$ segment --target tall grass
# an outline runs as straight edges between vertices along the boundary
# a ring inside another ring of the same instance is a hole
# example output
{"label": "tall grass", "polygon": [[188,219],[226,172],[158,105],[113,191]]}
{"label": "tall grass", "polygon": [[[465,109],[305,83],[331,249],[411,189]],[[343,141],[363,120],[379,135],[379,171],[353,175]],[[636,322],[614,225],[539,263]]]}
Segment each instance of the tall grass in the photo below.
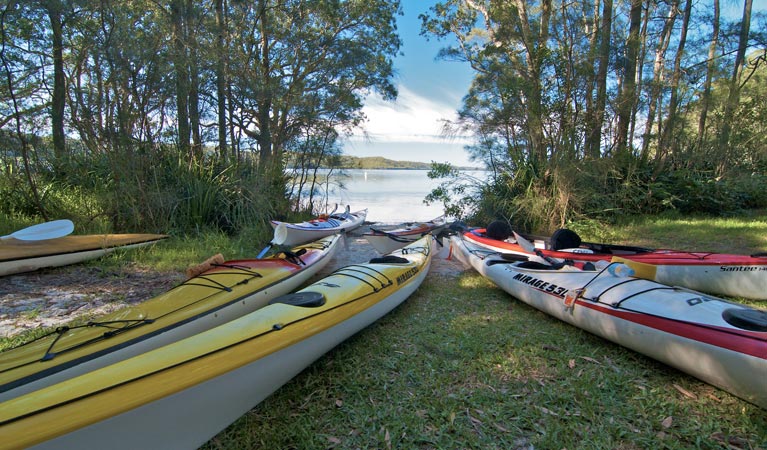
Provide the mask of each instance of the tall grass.
{"label": "tall grass", "polygon": [[669,167],[657,174],[652,164],[639,164],[621,165],[610,159],[593,160],[552,161],[541,168],[530,164],[512,165],[495,164],[487,179],[466,183],[463,174],[449,166],[434,164],[430,176],[445,180],[428,198],[442,200],[454,215],[476,224],[485,224],[498,219],[508,220],[516,229],[531,232],[550,232],[572,222],[594,220],[604,223],[611,223],[625,216],[650,215],[665,213],[701,214],[726,217],[739,214],[745,211],[767,207],[767,192],[763,188],[767,180],[766,175],[754,173],[733,173],[724,178],[717,178],[707,168]]}
{"label": "tall grass", "polygon": [[[69,218],[76,222],[79,231],[100,232],[136,232],[141,231],[187,233],[210,229],[234,234],[248,228],[268,228],[268,220],[287,207],[283,180],[274,180],[248,161],[224,165],[216,158],[192,160],[171,148],[159,147],[121,153],[90,154],[77,153],[64,160],[38,165],[34,179],[41,194],[41,205],[36,203],[29,193],[29,188],[20,173],[11,171],[13,175],[0,182],[0,212],[10,217],[39,217],[42,205],[49,218]],[[5,162],[10,168],[14,163]]]}

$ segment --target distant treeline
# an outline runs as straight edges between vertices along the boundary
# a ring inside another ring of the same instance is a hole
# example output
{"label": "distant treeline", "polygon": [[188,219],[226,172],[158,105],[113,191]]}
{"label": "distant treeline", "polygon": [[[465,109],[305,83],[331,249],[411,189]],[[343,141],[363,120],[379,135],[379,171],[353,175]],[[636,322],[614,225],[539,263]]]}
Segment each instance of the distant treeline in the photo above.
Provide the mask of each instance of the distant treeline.
{"label": "distant treeline", "polygon": [[378,156],[374,157],[359,157],[343,155],[340,159],[338,167],[344,169],[408,169],[427,170],[431,169],[431,163],[407,161],[397,161]]}

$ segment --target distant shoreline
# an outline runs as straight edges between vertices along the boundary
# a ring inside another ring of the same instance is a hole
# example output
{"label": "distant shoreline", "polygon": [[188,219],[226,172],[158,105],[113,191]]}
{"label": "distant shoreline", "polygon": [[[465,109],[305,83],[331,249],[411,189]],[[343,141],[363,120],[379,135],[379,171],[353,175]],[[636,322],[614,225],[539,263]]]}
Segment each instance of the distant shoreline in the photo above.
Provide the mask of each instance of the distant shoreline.
{"label": "distant shoreline", "polygon": [[[340,157],[340,163],[334,168],[345,169],[380,170],[431,170],[433,164],[429,163],[408,161],[401,161],[393,160],[382,157],[359,157],[344,155]],[[485,170],[483,168],[459,166],[456,169],[463,170]],[[321,167],[325,169],[330,169],[330,167]]]}

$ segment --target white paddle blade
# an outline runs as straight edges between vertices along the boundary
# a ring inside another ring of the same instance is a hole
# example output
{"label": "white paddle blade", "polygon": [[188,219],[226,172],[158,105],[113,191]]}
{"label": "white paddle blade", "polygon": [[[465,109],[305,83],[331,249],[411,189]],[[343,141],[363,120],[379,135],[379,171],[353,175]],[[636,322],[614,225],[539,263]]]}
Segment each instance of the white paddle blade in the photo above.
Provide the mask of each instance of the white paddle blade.
{"label": "white paddle blade", "polygon": [[15,232],[9,235],[0,237],[0,239],[6,239],[13,238],[19,240],[31,241],[52,239],[62,237],[70,234],[74,231],[74,226],[73,222],[67,219],[62,219],[34,225]]}
{"label": "white paddle blade", "polygon": [[517,233],[517,232],[513,231],[513,233],[517,242],[524,250],[528,252],[535,253],[536,249],[534,244]]}
{"label": "white paddle blade", "polygon": [[287,240],[288,236],[288,226],[284,223],[279,223],[274,230],[274,236],[271,244],[278,245],[282,245]]}

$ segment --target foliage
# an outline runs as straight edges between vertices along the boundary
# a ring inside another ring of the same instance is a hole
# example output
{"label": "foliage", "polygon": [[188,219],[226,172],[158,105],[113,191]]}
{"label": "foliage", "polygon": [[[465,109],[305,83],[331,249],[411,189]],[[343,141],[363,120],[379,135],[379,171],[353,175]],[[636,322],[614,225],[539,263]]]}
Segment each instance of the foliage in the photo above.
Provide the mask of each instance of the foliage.
{"label": "foliage", "polygon": [[429,177],[444,179],[441,185],[428,196],[429,201],[443,201],[448,212],[473,224],[484,225],[498,219],[509,221],[516,228],[527,231],[552,231],[574,221],[593,220],[611,222],[624,215],[655,214],[674,211],[685,214],[706,214],[716,216],[728,216],[748,210],[767,207],[767,194],[763,188],[767,180],[767,176],[754,174],[732,178],[714,178],[710,171],[698,171],[684,167],[656,175],[653,165],[627,170],[612,160],[574,162],[563,166],[550,166],[546,172],[539,174],[529,166],[517,167],[515,171],[503,170],[488,173],[488,179],[466,184],[466,177],[461,171],[444,164],[434,164]]}
{"label": "foliage", "polygon": [[[744,26],[751,17],[746,9],[740,22],[710,16],[701,9],[692,10],[693,17],[682,17],[683,8],[661,2],[644,4],[606,1],[598,8],[583,3],[567,4],[554,0],[515,2],[444,0],[422,15],[422,34],[447,41],[439,56],[467,61],[476,72],[457,119],[446,127],[451,133],[474,134],[477,143],[467,148],[471,156],[491,170],[490,187],[476,185],[471,192],[453,192],[460,198],[449,199],[449,186],[461,176],[444,170],[447,182],[433,194],[449,201],[460,211],[475,214],[478,222],[502,218],[534,230],[550,230],[582,216],[609,217],[629,213],[654,213],[671,210],[725,214],[765,204],[765,196],[758,187],[766,177],[767,140],[762,122],[767,113],[764,78],[767,71],[764,42],[764,16],[755,15],[751,28]],[[747,46],[750,54],[742,60],[734,58]],[[457,207],[463,202],[474,203],[472,208]],[[713,25],[721,25],[721,35],[713,32]]]}
{"label": "foliage", "polygon": [[[223,164],[215,158],[196,161],[192,164],[171,148],[156,148],[118,156],[114,153],[104,154],[97,159],[76,153],[53,167],[34,173],[47,209],[52,216],[72,218],[80,229],[120,232],[152,231],[159,232],[189,232],[212,229],[233,233],[252,227],[268,228],[268,219],[287,207],[279,201],[285,197],[281,183],[276,188],[251,165],[244,163],[233,165]],[[0,204],[0,212],[12,216],[35,216],[36,204],[26,192],[22,183],[13,183],[14,177],[7,177],[0,185],[3,200]]]}
{"label": "foliage", "polygon": [[[320,0],[232,2],[183,0],[111,2],[53,0],[49,2],[9,2],[0,9],[1,56],[0,113],[0,138],[9,144],[0,153],[4,176],[2,210],[46,217],[66,211],[93,220],[102,218],[116,229],[194,228],[211,225],[230,231],[264,220],[264,215],[286,213],[291,205],[286,198],[283,152],[321,152],[335,147],[337,137],[362,121],[362,97],[375,90],[388,100],[396,97],[392,60],[401,45],[394,20],[401,11],[398,0],[336,2]],[[81,211],[65,203],[72,194],[88,199]],[[205,147],[217,137],[218,148]]]}

